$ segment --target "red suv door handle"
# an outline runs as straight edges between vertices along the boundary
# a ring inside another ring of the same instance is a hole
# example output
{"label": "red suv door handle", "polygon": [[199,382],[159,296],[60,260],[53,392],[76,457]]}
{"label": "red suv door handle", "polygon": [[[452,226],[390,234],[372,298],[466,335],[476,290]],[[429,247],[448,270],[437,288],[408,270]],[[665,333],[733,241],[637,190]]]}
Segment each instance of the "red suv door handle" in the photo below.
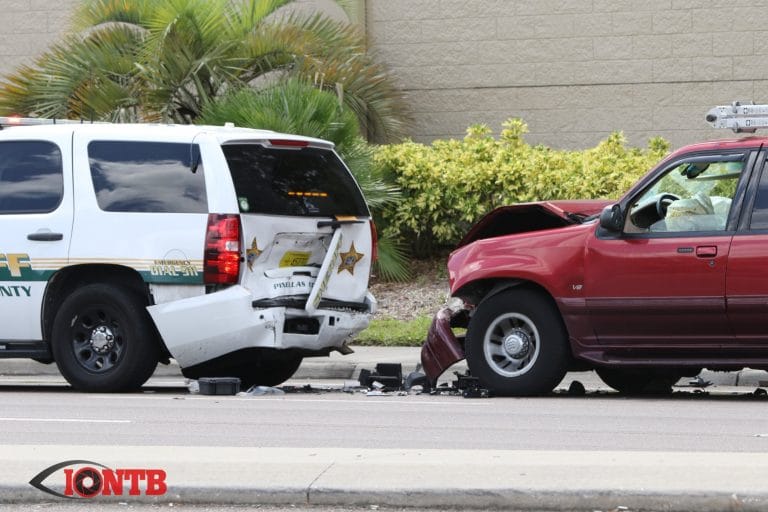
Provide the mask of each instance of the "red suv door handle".
{"label": "red suv door handle", "polygon": [[697,246],[696,249],[696,256],[702,258],[708,258],[717,256],[717,246]]}

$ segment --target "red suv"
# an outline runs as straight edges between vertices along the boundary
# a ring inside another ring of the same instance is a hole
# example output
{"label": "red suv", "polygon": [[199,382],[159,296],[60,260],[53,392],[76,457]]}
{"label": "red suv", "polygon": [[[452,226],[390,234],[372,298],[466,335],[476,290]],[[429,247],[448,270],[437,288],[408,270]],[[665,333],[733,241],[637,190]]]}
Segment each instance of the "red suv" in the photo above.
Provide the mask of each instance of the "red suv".
{"label": "red suv", "polygon": [[[683,376],[695,375],[704,367],[715,370],[730,370],[748,367],[768,370],[768,148],[768,138],[753,137],[704,143],[684,147],[663,160],[616,203],[604,201],[543,202],[502,207],[490,213],[471,229],[448,260],[452,300],[436,315],[421,353],[425,372],[432,381],[456,361],[466,358],[471,373],[497,395],[530,395],[550,392],[569,370],[594,369],[608,385],[624,393],[640,392],[650,385],[670,385]],[[758,109],[733,104],[727,126],[737,128],[758,124],[748,116]],[[453,328],[466,328],[465,334],[454,333]]]}

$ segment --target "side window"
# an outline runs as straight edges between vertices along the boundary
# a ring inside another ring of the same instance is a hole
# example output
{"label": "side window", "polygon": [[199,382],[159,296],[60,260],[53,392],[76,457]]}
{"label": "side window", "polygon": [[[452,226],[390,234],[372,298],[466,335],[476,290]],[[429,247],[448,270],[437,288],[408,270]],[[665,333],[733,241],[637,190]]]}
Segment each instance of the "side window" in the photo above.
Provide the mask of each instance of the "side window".
{"label": "side window", "polygon": [[742,155],[727,155],[705,160],[683,162],[669,169],[647,189],[631,204],[624,231],[631,233],[660,232],[725,231],[731,207],[744,166]]}
{"label": "side window", "polygon": [[751,217],[750,226],[750,230],[768,230],[768,164],[763,169],[760,180]]}
{"label": "side window", "polygon": [[44,141],[0,141],[0,214],[29,213],[49,213],[57,208],[63,198],[63,173],[61,152],[57,145]]}
{"label": "side window", "polygon": [[199,147],[193,144],[122,141],[92,141],[88,147],[91,175],[99,207],[104,211],[117,212],[161,212],[184,213],[207,213],[207,200],[202,166],[199,162]]}

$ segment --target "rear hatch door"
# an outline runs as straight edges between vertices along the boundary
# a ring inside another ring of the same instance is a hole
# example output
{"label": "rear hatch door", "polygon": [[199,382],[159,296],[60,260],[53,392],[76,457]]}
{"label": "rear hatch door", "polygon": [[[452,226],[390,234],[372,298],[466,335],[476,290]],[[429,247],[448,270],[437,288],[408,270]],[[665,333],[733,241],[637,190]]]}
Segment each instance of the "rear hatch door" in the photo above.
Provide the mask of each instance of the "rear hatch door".
{"label": "rear hatch door", "polygon": [[257,306],[268,307],[285,306],[313,311],[324,304],[347,305],[364,304],[372,260],[372,236],[370,215],[359,187],[346,167],[330,145],[294,140],[269,140],[265,141],[234,141],[221,145],[234,183],[241,219],[246,259],[240,283],[250,290]]}

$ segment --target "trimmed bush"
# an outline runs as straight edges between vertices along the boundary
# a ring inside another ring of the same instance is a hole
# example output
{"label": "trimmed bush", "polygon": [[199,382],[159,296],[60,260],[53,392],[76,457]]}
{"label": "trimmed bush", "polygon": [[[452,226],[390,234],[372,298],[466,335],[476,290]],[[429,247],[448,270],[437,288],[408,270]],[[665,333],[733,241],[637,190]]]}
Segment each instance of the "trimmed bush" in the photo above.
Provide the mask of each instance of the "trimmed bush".
{"label": "trimmed bush", "polygon": [[628,148],[623,133],[615,132],[595,147],[581,151],[556,150],[542,145],[530,146],[523,138],[528,126],[521,119],[511,119],[503,124],[503,129],[497,141],[487,125],[471,125],[464,140],[437,140],[430,146],[409,141],[399,144],[379,147],[375,159],[405,194],[405,201],[384,212],[387,228],[397,238],[412,241],[416,256],[428,256],[436,247],[455,244],[473,223],[496,207],[514,203],[543,200],[613,198],[622,194],[669,151],[669,144],[661,138],[650,139],[647,149]]}

